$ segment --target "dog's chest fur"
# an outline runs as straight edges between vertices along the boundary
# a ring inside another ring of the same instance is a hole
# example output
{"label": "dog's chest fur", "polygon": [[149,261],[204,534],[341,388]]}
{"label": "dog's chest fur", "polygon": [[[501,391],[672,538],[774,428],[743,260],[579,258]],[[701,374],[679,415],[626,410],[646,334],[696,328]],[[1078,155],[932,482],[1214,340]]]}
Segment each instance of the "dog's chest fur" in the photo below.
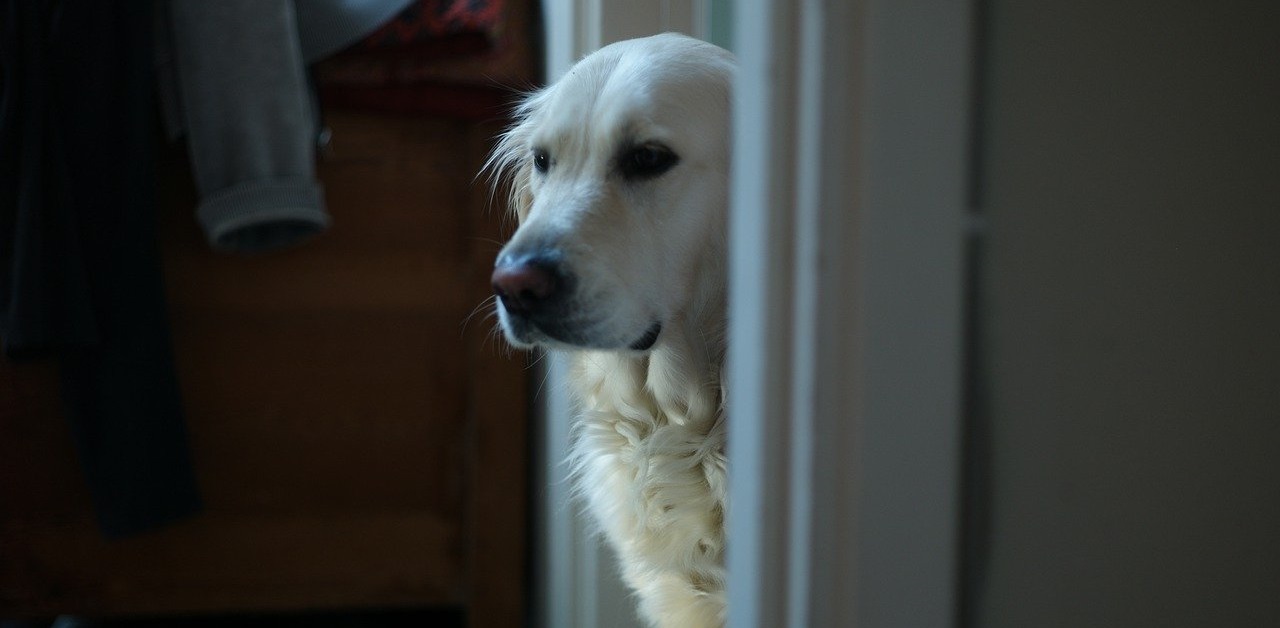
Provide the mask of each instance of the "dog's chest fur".
{"label": "dog's chest fur", "polygon": [[724,619],[724,518],[726,494],[725,441],[720,356],[701,356],[669,346],[641,357],[591,352],[577,353],[573,378],[582,407],[572,451],[578,490],[601,529],[621,558],[623,577],[638,595],[641,613],[655,626],[690,628],[723,626]]}

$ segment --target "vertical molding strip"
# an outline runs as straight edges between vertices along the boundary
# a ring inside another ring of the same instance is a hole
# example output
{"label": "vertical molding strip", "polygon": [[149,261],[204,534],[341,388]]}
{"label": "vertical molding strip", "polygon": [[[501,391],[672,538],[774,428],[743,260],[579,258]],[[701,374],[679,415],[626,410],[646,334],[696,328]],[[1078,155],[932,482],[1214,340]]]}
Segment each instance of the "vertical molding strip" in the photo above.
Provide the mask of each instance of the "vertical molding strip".
{"label": "vertical molding strip", "polygon": [[970,4],[919,0],[764,0],[753,12],[737,12],[734,38],[744,43],[735,104],[735,154],[731,235],[730,422],[730,625],[737,628],[828,626],[954,626],[957,585],[964,219],[969,163]]}
{"label": "vertical molding strip", "polygon": [[794,366],[792,308],[795,219],[793,214],[796,168],[796,69],[798,65],[797,9],[787,0],[763,0],[754,11],[736,10],[734,33],[740,66],[735,88],[730,233],[730,312],[728,381],[730,502],[727,522],[729,527],[729,614],[731,626],[776,628],[787,625],[789,589],[788,541],[794,509],[791,469],[793,441],[790,374]]}

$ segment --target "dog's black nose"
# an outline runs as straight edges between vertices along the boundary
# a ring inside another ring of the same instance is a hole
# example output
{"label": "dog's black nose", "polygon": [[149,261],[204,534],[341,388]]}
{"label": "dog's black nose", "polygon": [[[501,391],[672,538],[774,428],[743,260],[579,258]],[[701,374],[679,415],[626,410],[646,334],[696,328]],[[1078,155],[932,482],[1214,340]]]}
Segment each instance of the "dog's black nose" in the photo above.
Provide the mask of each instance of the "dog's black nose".
{"label": "dog's black nose", "polygon": [[527,258],[522,260],[500,262],[492,274],[492,285],[495,293],[500,299],[509,314],[526,317],[534,314],[556,300],[563,286],[562,275],[558,264],[553,261],[535,258]]}

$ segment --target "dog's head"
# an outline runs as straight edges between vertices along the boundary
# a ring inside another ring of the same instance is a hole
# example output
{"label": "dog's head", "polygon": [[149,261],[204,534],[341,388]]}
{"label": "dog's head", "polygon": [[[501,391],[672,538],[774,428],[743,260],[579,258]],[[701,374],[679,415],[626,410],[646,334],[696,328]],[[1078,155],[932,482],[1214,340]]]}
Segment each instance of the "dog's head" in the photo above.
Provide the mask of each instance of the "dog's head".
{"label": "dog's head", "polygon": [[645,351],[653,347],[666,327],[707,291],[705,274],[718,272],[706,266],[723,258],[728,169],[730,97],[734,60],[727,51],[692,38],[669,34],[616,43],[584,58],[556,83],[528,98],[519,109],[517,123],[502,137],[490,160],[489,169],[511,175],[513,207],[520,226],[497,258],[493,279],[501,325],[513,345]]}

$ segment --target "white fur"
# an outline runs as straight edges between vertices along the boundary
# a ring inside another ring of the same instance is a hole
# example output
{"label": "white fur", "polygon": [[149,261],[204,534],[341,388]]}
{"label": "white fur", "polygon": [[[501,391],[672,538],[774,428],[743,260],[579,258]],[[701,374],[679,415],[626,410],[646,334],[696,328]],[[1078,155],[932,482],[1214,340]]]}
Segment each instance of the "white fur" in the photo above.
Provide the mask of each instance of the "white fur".
{"label": "white fur", "polygon": [[[570,320],[590,344],[566,344],[536,330],[514,331],[500,302],[498,315],[509,340],[518,347],[540,345],[572,353],[572,384],[583,411],[575,426],[572,462],[579,494],[620,557],[623,577],[638,596],[640,612],[653,626],[665,628],[719,627],[725,621],[724,517],[726,497],[723,363],[725,352],[725,225],[727,200],[729,105],[734,60],[720,48],[683,36],[668,34],[609,45],[579,62],[559,82],[530,96],[520,107],[516,124],[501,138],[487,168],[510,177],[512,206],[522,223],[503,253],[553,247],[578,278]],[[671,149],[680,159],[672,169],[650,180],[634,181],[620,174],[617,156],[629,146],[653,142]],[[656,343],[644,352],[628,348],[655,321],[663,326]],[[534,149],[547,150],[552,165],[543,173],[533,167]]]}

